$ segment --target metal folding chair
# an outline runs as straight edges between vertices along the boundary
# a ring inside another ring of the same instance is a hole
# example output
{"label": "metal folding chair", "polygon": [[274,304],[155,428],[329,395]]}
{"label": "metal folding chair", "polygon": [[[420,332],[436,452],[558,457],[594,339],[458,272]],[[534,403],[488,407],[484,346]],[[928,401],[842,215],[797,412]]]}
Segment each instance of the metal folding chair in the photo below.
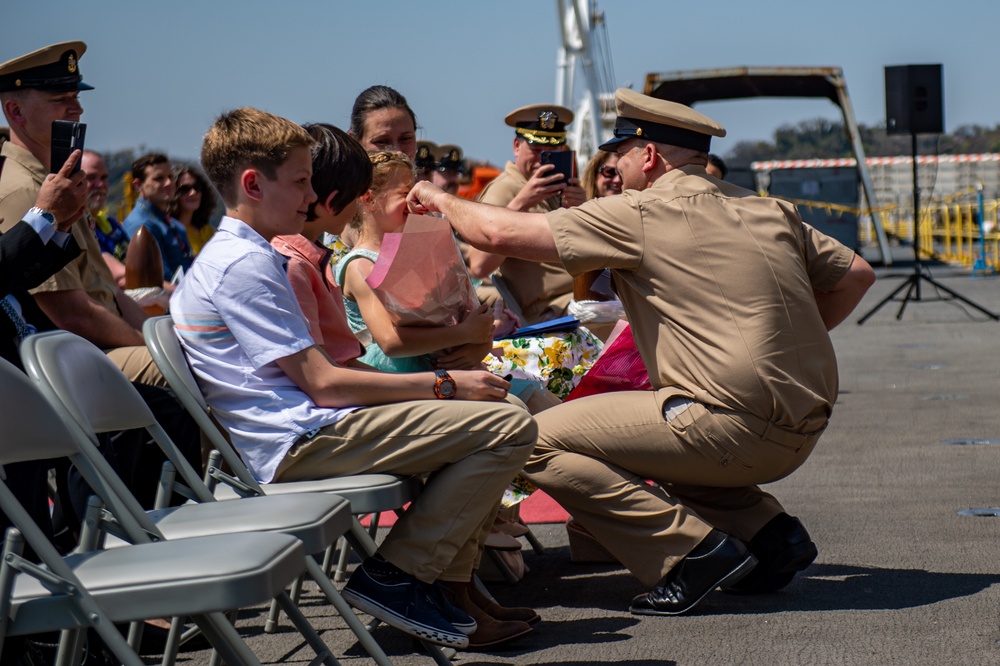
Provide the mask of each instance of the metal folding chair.
{"label": "metal folding chair", "polygon": [[[97,472],[95,480],[87,478],[88,483],[109,486],[113,492],[113,515],[127,514],[135,524],[134,530],[116,534],[116,525],[108,525],[114,536],[129,541],[138,533],[168,540],[187,539],[208,534],[235,534],[247,532],[274,532],[288,534],[302,541],[307,554],[321,554],[340,537],[350,533],[352,518],[349,502],[331,493],[304,493],[296,495],[251,497],[237,502],[219,502],[169,438],[134,387],[102,351],[83,338],[61,330],[28,336],[19,347],[25,369],[47,398],[75,424],[80,449]],[[96,449],[97,433],[134,428],[144,428],[176,469],[184,484],[179,490],[197,503],[145,512]],[[307,557],[304,566],[371,656],[383,666],[391,663],[313,557]],[[285,591],[274,597],[299,631],[326,663],[336,663],[328,649]],[[116,538],[107,539],[109,549],[120,544]]]}
{"label": "metal folding chair", "polygon": [[[260,664],[222,612],[226,610],[259,604],[283,592],[285,586],[304,571],[306,557],[302,542],[290,536],[279,534],[246,534],[203,537],[182,542],[154,542],[153,535],[135,532],[144,543],[117,549],[61,556],[2,481],[0,485],[0,507],[17,528],[9,530],[0,569],[0,650],[5,637],[65,629],[57,658],[59,666],[77,663],[80,652],[79,629],[92,627],[121,661],[130,666],[139,666],[143,663],[113,624],[169,615],[190,615],[229,664]],[[88,480],[98,481],[92,465],[79,449],[79,430],[44,397],[35,384],[11,364],[0,359],[0,464],[68,457]],[[41,561],[40,566],[19,555],[25,539]],[[120,503],[100,482],[96,487],[109,506]],[[122,529],[137,530],[138,526],[129,514],[120,516]]]}
{"label": "metal folding chair", "polygon": [[[207,473],[223,482],[214,490],[217,499],[232,499],[240,496],[265,495],[269,496],[315,492],[334,493],[349,500],[355,517],[350,532],[352,545],[365,557],[373,555],[377,548],[373,538],[376,524],[373,519],[371,532],[365,531],[356,516],[399,510],[418,496],[423,481],[416,477],[404,477],[386,474],[365,474],[297,482],[260,484],[255,479],[210,413],[210,409],[190,368],[174,330],[172,318],[168,315],[148,319],[143,325],[143,335],[154,361],[178,399],[194,419],[202,431],[222,457],[233,474],[229,475],[217,468],[210,468]],[[437,664],[446,665],[451,662],[437,646],[424,643],[424,647]],[[338,570],[342,573],[348,550],[342,549]],[[328,562],[324,562],[324,569],[328,571]]]}

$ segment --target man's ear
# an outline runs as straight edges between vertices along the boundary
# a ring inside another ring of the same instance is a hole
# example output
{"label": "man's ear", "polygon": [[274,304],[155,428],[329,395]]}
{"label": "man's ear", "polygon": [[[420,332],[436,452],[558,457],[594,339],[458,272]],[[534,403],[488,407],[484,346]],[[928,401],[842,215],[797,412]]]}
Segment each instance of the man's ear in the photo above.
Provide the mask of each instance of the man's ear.
{"label": "man's ear", "polygon": [[20,102],[16,97],[12,97],[4,102],[3,107],[3,113],[12,125],[25,126],[27,119],[23,111]]}
{"label": "man's ear", "polygon": [[261,201],[263,197],[263,193],[261,187],[261,180],[264,176],[256,169],[250,168],[243,171],[240,176],[240,186],[241,190],[246,197],[254,201]]}
{"label": "man's ear", "polygon": [[643,160],[642,167],[642,171],[645,173],[652,171],[658,164],[659,155],[656,148],[652,142],[647,142],[643,145],[641,155]]}

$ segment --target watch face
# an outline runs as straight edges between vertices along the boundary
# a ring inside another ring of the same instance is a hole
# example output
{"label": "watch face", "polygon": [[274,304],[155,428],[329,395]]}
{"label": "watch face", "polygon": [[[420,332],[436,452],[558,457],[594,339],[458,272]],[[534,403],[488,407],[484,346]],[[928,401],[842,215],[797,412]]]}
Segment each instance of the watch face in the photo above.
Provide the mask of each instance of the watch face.
{"label": "watch face", "polygon": [[454,397],[456,392],[456,384],[453,378],[443,370],[436,370],[437,377],[434,388],[435,393],[439,399],[450,399]]}

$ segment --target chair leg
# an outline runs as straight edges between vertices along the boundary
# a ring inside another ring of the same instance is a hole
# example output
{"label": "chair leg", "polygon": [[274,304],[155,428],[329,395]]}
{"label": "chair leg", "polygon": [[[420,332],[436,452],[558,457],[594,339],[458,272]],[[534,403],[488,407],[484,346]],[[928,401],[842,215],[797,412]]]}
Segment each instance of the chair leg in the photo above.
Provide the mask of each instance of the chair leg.
{"label": "chair leg", "polygon": [[313,649],[318,659],[328,666],[339,666],[339,662],[333,655],[328,647],[309,622],[295,603],[288,594],[284,592],[274,600],[284,609],[292,624],[296,627]]}
{"label": "chair leg", "polygon": [[333,576],[336,583],[345,582],[347,578],[346,571],[349,563],[351,551],[351,546],[346,539],[341,539],[341,548],[339,553],[337,566]]}
{"label": "chair leg", "polygon": [[324,555],[322,563],[322,567],[325,573],[329,576],[333,576],[333,560],[338,551],[343,547],[344,541],[343,537],[340,537],[324,551]]}
{"label": "chair leg", "polygon": [[229,666],[260,666],[260,662],[243,641],[233,626],[223,613],[216,612],[207,615],[197,616],[192,618],[202,630],[209,641],[220,654]]}
{"label": "chair leg", "polygon": [[538,555],[542,555],[545,550],[544,546],[538,539],[527,524],[519,517],[517,522],[524,526],[529,531],[523,536],[527,539],[533,550]]}
{"label": "chair leg", "polygon": [[515,584],[520,581],[517,576],[513,573],[509,567],[495,550],[491,548],[485,548],[484,551],[487,556],[503,577],[508,584]]}
{"label": "chair leg", "polygon": [[[219,649],[213,648],[209,660],[209,666],[222,666],[222,657]],[[233,609],[222,614],[229,625],[235,628],[235,624],[238,613],[238,609]]]}
{"label": "chair leg", "polygon": [[55,666],[80,666],[86,632],[86,628],[81,629],[71,629],[61,630],[56,655]]}
{"label": "chair leg", "polygon": [[163,655],[161,661],[161,666],[171,666],[175,663],[182,637],[183,625],[183,618],[179,617],[175,617],[171,619],[171,625],[167,637]]}

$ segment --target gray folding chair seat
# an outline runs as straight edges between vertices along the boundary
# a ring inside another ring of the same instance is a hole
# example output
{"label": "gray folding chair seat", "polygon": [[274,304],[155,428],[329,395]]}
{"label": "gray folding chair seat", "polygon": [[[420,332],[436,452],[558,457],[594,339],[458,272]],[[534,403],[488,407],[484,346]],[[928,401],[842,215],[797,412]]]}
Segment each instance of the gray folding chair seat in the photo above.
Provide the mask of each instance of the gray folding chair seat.
{"label": "gray folding chair seat", "polygon": [[[354,522],[349,503],[339,495],[314,493],[272,497],[260,495],[235,502],[219,502],[169,438],[135,388],[102,351],[83,338],[64,331],[51,331],[26,337],[19,348],[25,369],[57,411],[63,410],[87,464],[80,470],[92,488],[107,487],[114,518],[128,521],[119,537],[129,542],[145,534],[157,539],[185,539],[211,534],[231,534],[266,531],[280,532],[300,539],[309,555],[321,553],[352,529]],[[97,433],[133,428],[144,428],[177,470],[190,498],[199,502],[145,513],[96,448]],[[308,556],[304,566],[371,656],[381,665],[391,663],[315,560]],[[327,652],[325,645],[285,592],[276,598],[308,642],[321,654]],[[110,545],[119,545],[115,539],[109,539]]]}
{"label": "gray folding chair seat", "polygon": [[[171,316],[150,318],[143,325],[143,335],[154,361],[175,394],[242,484],[253,494],[280,494],[310,492],[331,492],[348,499],[356,515],[396,510],[415,499],[422,484],[418,478],[381,474],[365,474],[298,482],[259,484],[253,477],[235,450],[210,416],[210,409],[191,371],[175,333]],[[235,499],[240,493],[224,484],[215,489],[218,499]]]}
{"label": "gray folding chair seat", "polygon": [[[305,550],[301,542],[289,536],[277,534],[248,534],[206,537],[181,543],[156,542],[105,552],[96,552],[63,558],[0,479],[0,508],[17,528],[8,531],[0,564],[0,646],[5,636],[93,627],[118,658],[131,666],[141,666],[142,662],[115,628],[113,622],[160,617],[165,613],[189,614],[230,664],[260,664],[221,612],[236,605],[253,605],[274,597],[305,569]],[[78,446],[79,429],[56,409],[22,372],[0,358],[0,464],[68,457],[83,470],[89,467]],[[43,563],[39,566],[25,560],[20,555],[25,539]],[[59,658],[70,664],[77,649],[73,646],[61,648]],[[125,528],[137,527],[127,515],[121,524]]]}
{"label": "gray folding chair seat", "polygon": [[[270,601],[304,570],[305,549],[299,540],[287,535],[246,533],[233,535],[201,537],[182,542],[165,541],[67,556],[64,560],[82,585],[105,611],[112,622],[120,623],[156,617],[201,614],[253,606]],[[10,634],[33,633],[81,626],[77,610],[61,595],[54,594],[38,580],[26,575],[19,575],[14,582],[8,630]]]}

